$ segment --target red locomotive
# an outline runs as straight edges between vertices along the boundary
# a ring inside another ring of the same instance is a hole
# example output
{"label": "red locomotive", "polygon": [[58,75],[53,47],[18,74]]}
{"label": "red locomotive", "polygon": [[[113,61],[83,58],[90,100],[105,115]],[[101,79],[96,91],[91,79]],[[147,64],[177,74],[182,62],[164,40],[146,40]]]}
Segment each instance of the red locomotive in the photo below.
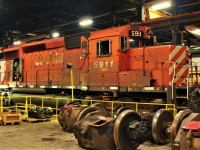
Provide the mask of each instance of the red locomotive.
{"label": "red locomotive", "polygon": [[23,91],[27,88],[60,89],[64,90],[72,88],[71,81],[70,70],[65,67],[69,63],[73,64],[73,73],[74,89],[78,89],[84,93],[79,99],[89,94],[99,96],[105,95],[118,99],[122,97],[138,101],[151,101],[157,99],[162,99],[162,102],[169,103],[180,103],[180,105],[186,105],[187,99],[181,100],[181,102],[176,101],[178,94],[184,94],[178,91],[179,87],[185,86],[189,71],[189,51],[187,46],[165,45],[156,45],[156,41],[150,29],[144,26],[134,26],[134,24],[130,24],[124,26],[116,27],[92,32],[86,35],[67,36],[64,38],[49,39],[3,49],[0,55],[1,86],[5,86],[24,88],[19,91]]}

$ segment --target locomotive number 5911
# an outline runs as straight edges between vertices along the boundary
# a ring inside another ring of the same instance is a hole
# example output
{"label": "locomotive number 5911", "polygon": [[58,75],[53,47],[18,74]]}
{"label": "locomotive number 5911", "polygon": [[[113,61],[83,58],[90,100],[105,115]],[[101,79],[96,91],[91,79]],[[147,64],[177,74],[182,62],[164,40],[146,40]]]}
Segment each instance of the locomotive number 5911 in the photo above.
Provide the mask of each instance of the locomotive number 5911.
{"label": "locomotive number 5911", "polygon": [[94,68],[112,68],[113,66],[114,61],[112,59],[111,61],[107,61],[103,62],[105,61],[100,61],[98,62],[99,61],[94,62]]}

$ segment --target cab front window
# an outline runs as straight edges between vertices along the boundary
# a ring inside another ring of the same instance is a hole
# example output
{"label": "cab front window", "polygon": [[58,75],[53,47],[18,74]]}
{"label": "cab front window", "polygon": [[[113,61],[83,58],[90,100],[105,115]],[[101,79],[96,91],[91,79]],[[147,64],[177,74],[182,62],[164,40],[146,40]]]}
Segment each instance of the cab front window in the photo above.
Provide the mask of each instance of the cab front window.
{"label": "cab front window", "polygon": [[99,41],[97,42],[97,46],[96,53],[97,57],[102,56],[109,56],[111,52],[111,41],[110,40],[106,40],[104,41]]}

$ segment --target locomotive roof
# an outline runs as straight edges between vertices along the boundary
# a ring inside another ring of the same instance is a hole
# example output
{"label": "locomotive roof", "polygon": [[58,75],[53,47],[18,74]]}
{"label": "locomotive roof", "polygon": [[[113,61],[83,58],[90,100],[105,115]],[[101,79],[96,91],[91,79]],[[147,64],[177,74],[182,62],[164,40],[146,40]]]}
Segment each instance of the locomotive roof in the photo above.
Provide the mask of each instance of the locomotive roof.
{"label": "locomotive roof", "polygon": [[106,29],[93,32],[90,33],[90,37],[89,40],[98,39],[98,38],[107,37],[120,35],[124,30],[129,29],[127,28],[131,25],[124,25],[126,26],[122,26],[110,28]]}
{"label": "locomotive roof", "polygon": [[44,44],[49,44],[56,43],[56,44],[64,46],[64,38],[62,37],[59,38],[51,39],[46,40],[48,39],[46,39],[41,41],[33,42],[22,45],[22,47],[26,47],[35,45]]}
{"label": "locomotive roof", "polygon": [[11,47],[4,49],[3,48],[3,52],[8,52],[18,50],[20,49],[20,46],[14,46],[16,47]]}

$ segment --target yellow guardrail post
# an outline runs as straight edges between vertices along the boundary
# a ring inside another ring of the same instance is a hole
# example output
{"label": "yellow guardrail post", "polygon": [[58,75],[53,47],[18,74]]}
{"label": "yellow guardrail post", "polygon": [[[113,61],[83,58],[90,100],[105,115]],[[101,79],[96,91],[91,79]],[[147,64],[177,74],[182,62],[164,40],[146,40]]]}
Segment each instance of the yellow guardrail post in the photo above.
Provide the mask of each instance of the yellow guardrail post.
{"label": "yellow guardrail post", "polygon": [[56,97],[56,121],[58,118],[58,99]]}
{"label": "yellow guardrail post", "polygon": [[1,112],[3,112],[3,96],[1,96]]}
{"label": "yellow guardrail post", "polygon": [[72,90],[71,88],[72,94],[72,102],[74,99],[74,94],[73,81],[73,69],[71,67],[71,82]]}
{"label": "yellow guardrail post", "polygon": [[70,70],[71,75],[70,73],[71,78],[70,76],[71,80],[71,86],[72,98],[72,102],[74,99],[74,95],[73,82],[73,64],[72,63],[68,63],[66,66],[67,69],[71,69]]}
{"label": "yellow guardrail post", "polygon": [[134,111],[138,112],[138,103],[136,103],[135,106],[136,106],[136,110]]}
{"label": "yellow guardrail post", "polygon": [[176,106],[174,105],[173,104],[174,108],[173,106],[174,112],[174,118],[176,116],[177,112]]}
{"label": "yellow guardrail post", "polygon": [[42,109],[44,106],[44,98],[42,96]]}
{"label": "yellow guardrail post", "polygon": [[112,103],[111,110],[111,117],[113,117],[114,113],[114,102],[112,100],[111,105]]}
{"label": "yellow guardrail post", "polygon": [[32,102],[32,97],[30,97],[30,103],[29,108],[31,108]]}
{"label": "yellow guardrail post", "polygon": [[28,115],[28,107],[27,109],[28,105],[28,97],[26,97],[25,104],[25,113],[27,117]]}
{"label": "yellow guardrail post", "polygon": [[166,110],[168,110],[168,104],[166,104],[165,107]]}

